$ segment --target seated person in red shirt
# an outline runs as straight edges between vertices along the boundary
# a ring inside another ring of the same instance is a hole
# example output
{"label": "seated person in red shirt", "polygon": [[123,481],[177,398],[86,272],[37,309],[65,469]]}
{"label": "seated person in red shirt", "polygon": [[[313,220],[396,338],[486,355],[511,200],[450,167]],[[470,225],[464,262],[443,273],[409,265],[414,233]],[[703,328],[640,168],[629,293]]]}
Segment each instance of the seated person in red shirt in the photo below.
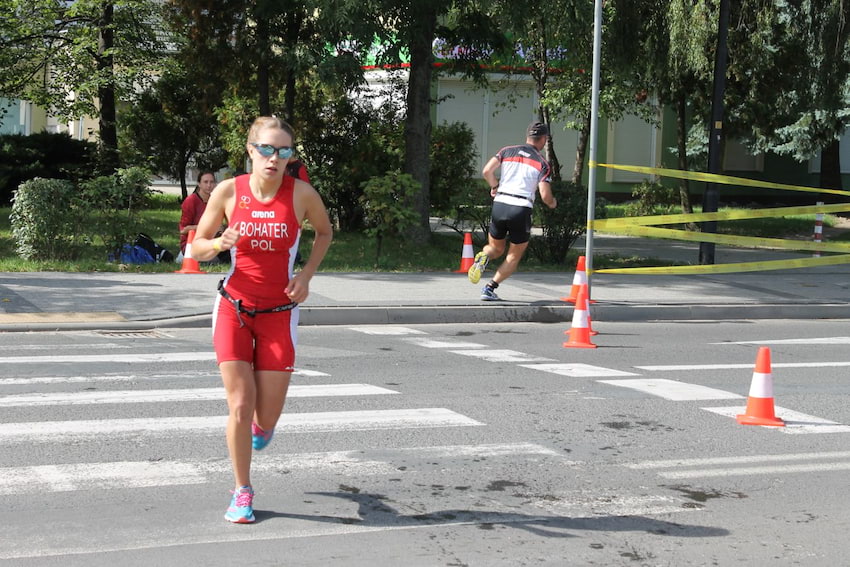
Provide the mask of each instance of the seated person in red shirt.
{"label": "seated person in red shirt", "polygon": [[[182,213],[178,227],[180,234],[180,254],[177,259],[178,264],[181,260],[188,240],[188,235],[191,230],[196,230],[199,221],[205,210],[211,194],[217,183],[215,173],[208,171],[200,172],[197,185],[193,193],[184,200],[181,206]],[[229,263],[230,259],[229,253],[223,253],[218,256],[219,261]]]}

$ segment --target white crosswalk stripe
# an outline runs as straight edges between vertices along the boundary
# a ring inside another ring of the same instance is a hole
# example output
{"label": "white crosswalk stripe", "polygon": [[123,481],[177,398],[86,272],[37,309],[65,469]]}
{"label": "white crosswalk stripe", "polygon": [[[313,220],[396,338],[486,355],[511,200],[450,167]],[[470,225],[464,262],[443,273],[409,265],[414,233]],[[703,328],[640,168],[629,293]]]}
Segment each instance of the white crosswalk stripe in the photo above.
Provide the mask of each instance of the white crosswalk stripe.
{"label": "white crosswalk stripe", "polygon": [[523,362],[546,361],[554,361],[551,358],[541,357],[526,354],[518,351],[507,349],[489,349],[485,350],[450,350],[451,353],[478,358],[490,362]]}
{"label": "white crosswalk stripe", "polygon": [[[224,459],[212,461],[156,461],[93,463],[13,467],[0,468],[0,494],[30,494],[44,491],[57,492],[97,489],[118,489],[201,484],[212,482],[230,473],[230,463]],[[412,455],[419,459],[478,459],[505,456],[522,456],[528,459],[554,459],[558,466],[565,466],[569,464],[560,453],[533,443],[508,443],[500,444],[460,445],[389,449],[381,451],[380,456],[363,451],[340,451],[278,455],[258,454],[254,459],[252,470],[257,475],[270,472],[277,474],[284,470],[288,474],[299,471],[309,473],[317,469],[332,470],[336,475],[353,476],[395,474],[399,473],[399,460],[406,459]],[[413,472],[413,468],[407,467],[406,472]]]}
{"label": "white crosswalk stripe", "polygon": [[571,377],[604,377],[627,376],[636,376],[636,374],[602,367],[579,363],[558,363],[550,364],[544,363],[542,364],[521,364],[522,367],[556,374]]}
{"label": "white crosswalk stripe", "polygon": [[[767,426],[768,429],[777,430],[783,433],[790,434],[850,433],[850,426],[841,424],[815,416],[805,414],[792,410],[776,406],[774,410],[777,417],[783,419],[787,425],[783,427],[777,427]],[[746,406],[737,406],[733,407],[706,407],[701,409],[721,415],[733,418],[737,415],[745,413]]]}
{"label": "white crosswalk stripe", "polygon": [[[159,390],[104,391],[94,392],[23,394],[0,396],[0,407],[24,407],[56,405],[152,403],[187,401],[201,401],[224,400],[225,392],[223,386],[214,388],[194,388]],[[330,385],[294,385],[289,388],[288,397],[295,398],[341,396],[357,396],[398,394],[399,392],[385,388],[364,384],[332,384]]]}
{"label": "white crosswalk stripe", "polygon": [[96,355],[92,354],[86,355],[71,354],[63,355],[28,356],[0,357],[0,364],[31,364],[68,363],[119,362],[123,363],[190,362],[215,361],[215,352],[166,352],[164,353],[135,353]]}
{"label": "white crosswalk stripe", "polygon": [[[60,376],[12,377],[0,378],[0,386],[47,384],[80,383],[153,381],[185,377],[185,373],[179,376],[174,373],[140,373],[136,374],[108,374],[86,375]],[[293,377],[301,376],[308,377],[328,377],[327,373],[312,370],[296,368],[292,373]],[[192,378],[213,378],[220,382],[220,373],[216,371],[196,371],[192,373]]]}
{"label": "white crosswalk stripe", "polygon": [[[227,416],[201,416],[197,417],[177,417],[133,418],[113,420],[90,420],[11,423],[0,424],[0,444],[40,443],[61,441],[74,442],[98,437],[124,435],[167,435],[179,431],[205,432],[211,434],[218,434],[222,432],[227,420]],[[332,432],[361,430],[404,429],[430,427],[478,426],[482,423],[444,408],[418,408],[403,410],[376,410],[298,413],[283,413],[277,425],[283,431],[294,433]]]}
{"label": "white crosswalk stripe", "polygon": [[841,471],[850,470],[850,452],[844,451],[831,452],[757,455],[651,461],[626,464],[627,468],[638,470],[653,470],[664,479],[681,480],[738,476],[793,474],[830,471]]}
{"label": "white crosswalk stripe", "polygon": [[626,379],[622,380],[600,380],[601,383],[633,389],[661,397],[670,400],[676,400],[680,401],[689,400],[735,399],[743,397],[740,395],[699,385],[663,379]]}

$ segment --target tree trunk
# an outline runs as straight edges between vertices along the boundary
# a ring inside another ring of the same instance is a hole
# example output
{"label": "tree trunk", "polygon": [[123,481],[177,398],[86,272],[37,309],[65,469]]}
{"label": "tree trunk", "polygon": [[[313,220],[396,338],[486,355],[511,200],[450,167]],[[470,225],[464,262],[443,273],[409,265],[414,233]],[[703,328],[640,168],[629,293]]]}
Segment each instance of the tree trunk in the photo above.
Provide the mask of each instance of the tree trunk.
{"label": "tree trunk", "polygon": [[[286,36],[284,37],[285,55],[290,62],[294,60],[303,18],[303,12],[294,10],[286,12]],[[296,74],[292,65],[288,63],[285,75],[284,107],[283,112],[285,118],[291,125],[296,126],[297,119],[295,116],[295,102]]]}
{"label": "tree trunk", "polygon": [[[561,167],[554,148],[553,136],[550,135],[546,144],[547,159],[551,167],[551,173],[552,181],[556,182],[561,180],[561,172],[560,174]],[[545,108],[542,109],[544,116],[544,121],[547,125],[551,124],[550,112]]]}
{"label": "tree trunk", "polygon": [[407,98],[407,112],[405,120],[405,149],[404,172],[410,174],[421,186],[419,191],[414,195],[413,206],[419,217],[419,224],[411,228],[410,235],[414,243],[423,244],[430,239],[430,195],[430,144],[432,124],[430,119],[432,70],[433,57],[432,48],[436,25],[436,13],[432,5],[426,4],[421,6],[416,20],[419,25],[411,28],[409,41],[410,55],[410,65]]}
{"label": "tree trunk", "polygon": [[[820,187],[826,189],[842,190],[842,186],[840,156],[840,144],[839,140],[834,140],[822,149],[821,156]],[[847,198],[838,195],[828,194],[824,194],[819,198],[827,202],[833,203],[842,202]]]}
{"label": "tree trunk", "polygon": [[[682,171],[688,171],[688,160],[686,146],[687,127],[686,116],[686,100],[684,92],[680,92],[676,101],[677,146],[678,165],[678,169]],[[689,183],[687,179],[680,179],[679,184],[680,201],[682,208],[682,212],[690,215],[693,211],[689,196]],[[687,229],[693,231],[698,230],[698,226],[694,223],[687,223]]]}
{"label": "tree trunk", "polygon": [[180,167],[179,176],[181,187],[181,196],[182,194],[181,204],[188,196],[188,190],[186,182],[186,177],[187,165],[186,167],[187,160],[182,160]]}
{"label": "tree trunk", "polygon": [[256,46],[257,54],[257,73],[256,80],[258,99],[258,108],[260,116],[268,116],[272,114],[270,105],[269,82],[269,63],[268,59],[269,49],[269,38],[268,23],[263,15],[258,15],[256,19],[256,32],[257,42]]}
{"label": "tree trunk", "polygon": [[[542,16],[534,19],[532,35],[533,49],[529,52],[533,59],[532,72],[535,83],[536,93],[539,101],[543,100],[548,80],[548,72],[549,68],[545,21]],[[546,155],[552,169],[552,181],[560,181],[560,166],[554,148],[553,138],[550,134],[546,147]],[[541,103],[538,107],[538,119],[548,125],[551,124],[551,112]]]}
{"label": "tree trunk", "polygon": [[580,129],[576,151],[576,160],[571,182],[575,185],[581,185],[582,177],[590,130],[591,122],[591,115],[588,113]]}
{"label": "tree trunk", "polygon": [[96,60],[99,75],[109,78],[98,86],[98,96],[100,108],[99,117],[99,134],[101,146],[101,165],[107,175],[120,167],[116,118],[116,104],[113,57],[111,53],[114,43],[113,21],[114,7],[111,2],[102,2],[101,7],[101,16],[98,26],[99,39]]}

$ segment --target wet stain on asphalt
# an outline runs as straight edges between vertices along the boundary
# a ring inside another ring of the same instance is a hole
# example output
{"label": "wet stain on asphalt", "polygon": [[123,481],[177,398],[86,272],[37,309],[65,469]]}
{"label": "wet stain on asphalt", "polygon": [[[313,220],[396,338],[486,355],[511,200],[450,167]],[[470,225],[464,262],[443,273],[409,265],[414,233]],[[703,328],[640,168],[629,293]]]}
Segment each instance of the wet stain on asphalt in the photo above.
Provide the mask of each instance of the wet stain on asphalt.
{"label": "wet stain on asphalt", "polygon": [[620,430],[625,429],[629,429],[632,427],[631,422],[625,421],[619,421],[617,422],[601,422],[600,425],[613,429],[617,429]]}
{"label": "wet stain on asphalt", "polygon": [[611,429],[622,430],[638,428],[653,432],[660,431],[665,431],[672,432],[677,430],[673,427],[667,426],[658,422],[650,421],[637,421],[633,422],[629,421],[611,421],[607,422],[600,422],[600,425]]}
{"label": "wet stain on asphalt", "polygon": [[[698,503],[704,503],[711,499],[722,498],[734,498],[739,499],[748,498],[748,496],[740,492],[723,492],[715,490],[698,490],[686,485],[680,485],[676,486],[670,486],[671,489],[681,493],[686,497]],[[686,503],[683,507],[695,507]]]}
{"label": "wet stain on asphalt", "polygon": [[504,491],[508,487],[528,486],[525,483],[509,481],[500,480],[498,481],[493,481],[486,486],[485,490],[490,491]]}

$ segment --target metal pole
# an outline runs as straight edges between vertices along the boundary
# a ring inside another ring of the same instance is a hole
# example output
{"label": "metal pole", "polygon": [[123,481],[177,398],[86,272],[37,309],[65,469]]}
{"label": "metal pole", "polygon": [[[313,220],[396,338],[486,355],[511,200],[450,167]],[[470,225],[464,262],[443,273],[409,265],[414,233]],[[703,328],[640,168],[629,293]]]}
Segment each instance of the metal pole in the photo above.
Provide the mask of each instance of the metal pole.
{"label": "metal pole", "polygon": [[597,153],[598,119],[600,71],[602,31],[602,0],[595,0],[593,54],[590,128],[589,137],[588,165],[587,214],[586,248],[585,253],[586,270],[588,286],[588,300],[590,300],[591,277],[593,266],[593,233],[592,224],[595,214],[595,199],[597,164],[596,159]]}
{"label": "metal pole", "polygon": [[[710,127],[708,161],[708,173],[717,174],[721,173],[722,158],[721,153],[722,147],[725,81],[727,65],[727,38],[729,15],[729,0],[721,0],[720,7],[717,44],[714,71],[714,80]],[[718,191],[717,184],[710,182],[706,184],[703,199],[703,212],[716,212],[718,208]],[[699,252],[699,264],[715,264],[715,243],[701,242]],[[702,222],[702,231],[708,233],[717,233],[717,221]]]}

